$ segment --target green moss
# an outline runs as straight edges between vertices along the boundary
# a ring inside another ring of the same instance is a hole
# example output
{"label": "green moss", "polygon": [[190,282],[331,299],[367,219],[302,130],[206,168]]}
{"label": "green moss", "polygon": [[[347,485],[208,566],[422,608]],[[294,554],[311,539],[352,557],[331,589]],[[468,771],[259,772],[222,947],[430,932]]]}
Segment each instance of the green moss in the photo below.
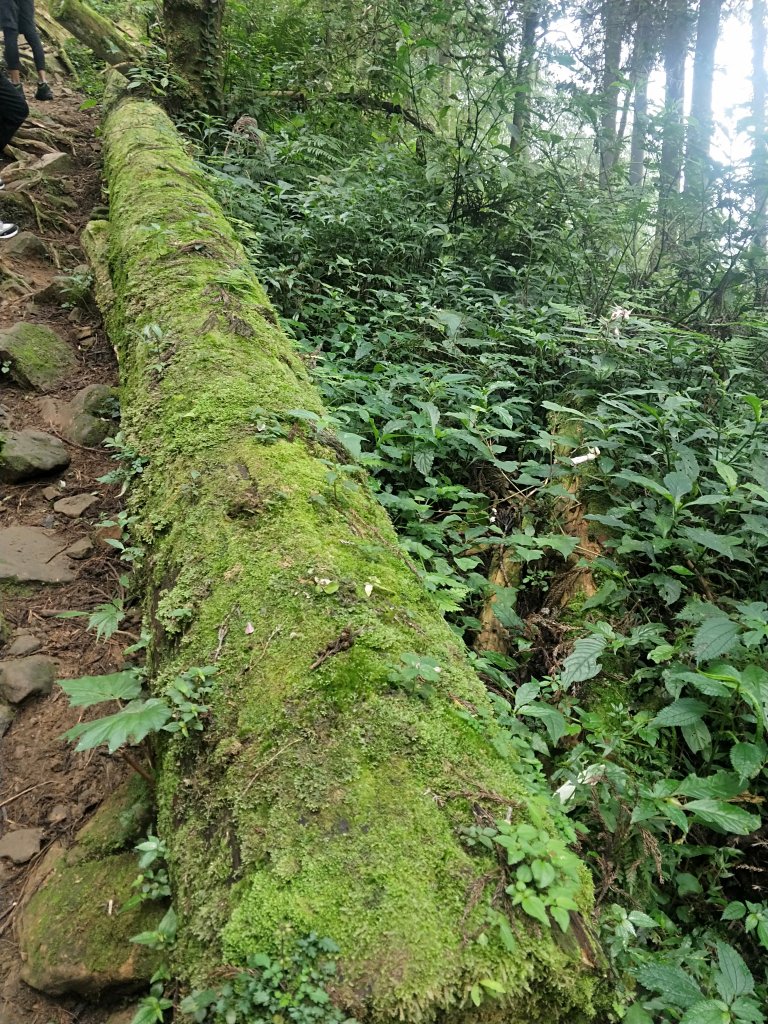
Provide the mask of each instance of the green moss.
{"label": "green moss", "polygon": [[76,367],[76,360],[68,345],[51,329],[40,325],[20,323],[0,335],[0,354],[9,361],[11,378],[23,387],[45,390],[62,382]]}
{"label": "green moss", "polygon": [[104,801],[95,815],[78,833],[77,838],[80,849],[90,856],[99,856],[120,851],[140,840],[150,821],[152,798],[146,781],[137,775],[133,775]]}
{"label": "green moss", "polygon": [[117,987],[139,987],[146,983],[159,963],[158,955],[145,947],[132,944],[129,939],[138,932],[156,927],[163,911],[155,904],[144,904],[130,912],[121,912],[120,907],[130,894],[132,882],[136,875],[136,858],[130,853],[84,861],[77,852],[61,855],[51,873],[27,904],[21,917],[19,940],[24,959],[22,978],[31,986],[55,995],[70,991],[89,993]]}
{"label": "green moss", "polygon": [[[158,782],[159,830],[168,845],[174,903],[180,920],[177,967],[183,978],[200,984],[220,963],[275,944],[277,927],[332,936],[341,946],[343,971],[337,1001],[364,1020],[461,1020],[469,1011],[469,989],[481,978],[495,977],[506,985],[506,996],[470,1012],[484,1020],[559,1022],[591,1019],[596,981],[572,943],[561,944],[521,915],[515,922],[520,949],[507,952],[487,914],[499,872],[492,857],[467,853],[458,832],[481,806],[550,823],[547,799],[523,767],[503,759],[455,712],[458,703],[488,708],[484,686],[468,667],[464,651],[401,556],[390,523],[363,483],[336,501],[316,444],[300,435],[265,444],[255,427],[264,410],[283,421],[296,408],[323,411],[260,286],[247,272],[247,260],[164,115],[148,102],[128,102],[116,108],[104,126],[111,201],[110,255],[116,299],[108,323],[121,357],[123,430],[148,463],[131,498],[148,552],[145,581],[148,618],[157,626],[151,654],[159,685],[178,670],[219,660],[207,729],[187,740],[176,734],[162,751]],[[428,653],[444,670],[431,703],[393,691],[387,677],[403,652]],[[161,375],[139,331],[146,324],[159,324],[167,356]],[[168,633],[169,615],[175,607],[189,608],[178,630]]]}

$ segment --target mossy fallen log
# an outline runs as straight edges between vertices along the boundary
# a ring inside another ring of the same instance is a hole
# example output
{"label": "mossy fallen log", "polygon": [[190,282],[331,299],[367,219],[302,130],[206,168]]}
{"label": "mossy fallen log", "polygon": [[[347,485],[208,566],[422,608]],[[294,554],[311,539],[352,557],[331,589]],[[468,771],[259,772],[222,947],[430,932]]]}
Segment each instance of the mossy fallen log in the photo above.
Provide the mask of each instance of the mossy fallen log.
{"label": "mossy fallen log", "polygon": [[111,65],[119,64],[128,61],[137,60],[140,54],[140,48],[118,25],[106,18],[82,0],[48,0],[51,13],[58,23],[93,52],[97,59]]}
{"label": "mossy fallen log", "polygon": [[[275,950],[284,932],[330,936],[341,948],[339,972],[330,995],[340,1007],[364,1021],[504,1021],[509,1024],[593,1021],[599,976],[585,926],[592,896],[585,871],[580,897],[582,910],[565,936],[515,911],[504,930],[503,868],[492,852],[465,844],[462,831],[498,818],[533,822],[555,835],[551,804],[535,771],[496,751],[492,731],[465,709],[490,714],[486,694],[455,637],[400,554],[390,522],[332,436],[311,426],[324,409],[223,214],[166,116],[151,102],[127,99],[113,106],[103,127],[110,202],[109,257],[114,295],[106,318],[121,364],[123,432],[129,456],[147,461],[132,491],[139,539],[146,547],[144,585],[154,634],[150,659],[157,688],[177,670],[216,662],[218,670],[210,717],[202,733],[173,737],[158,755],[158,830],[168,844],[174,904],[180,922],[174,969],[187,984],[203,985],[222,963],[242,964],[249,953]],[[419,656],[434,658],[431,698],[409,690],[407,664]]]}

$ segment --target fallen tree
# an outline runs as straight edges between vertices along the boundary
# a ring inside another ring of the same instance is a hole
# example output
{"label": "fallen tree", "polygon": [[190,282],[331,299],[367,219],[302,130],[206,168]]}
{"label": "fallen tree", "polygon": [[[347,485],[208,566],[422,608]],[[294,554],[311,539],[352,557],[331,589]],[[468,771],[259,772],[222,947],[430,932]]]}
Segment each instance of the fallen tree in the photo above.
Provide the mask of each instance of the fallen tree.
{"label": "fallen tree", "polygon": [[[153,634],[150,662],[155,688],[189,666],[218,665],[210,717],[202,733],[176,734],[157,754],[158,829],[168,846],[174,905],[179,920],[174,969],[187,985],[205,985],[223,964],[243,964],[250,953],[274,952],[283,934],[328,936],[340,946],[339,971],[329,991],[335,1004],[361,1020],[458,1021],[466,1018],[522,1024],[590,1021],[597,1015],[597,955],[587,935],[591,898],[586,870],[578,874],[578,912],[565,913],[567,931],[515,909],[505,889],[511,874],[503,844],[478,842],[478,828],[513,830],[526,821],[564,850],[549,797],[535,769],[519,762],[492,718],[483,683],[472,673],[463,650],[399,550],[391,525],[337,439],[324,428],[322,406],[301,361],[283,333],[239,243],[167,117],[149,101],[115,100],[103,128],[111,214],[107,242],[113,289],[104,314],[121,363],[123,435],[129,458],[146,462],[132,492],[137,538],[146,547],[143,584]],[[88,237],[104,240],[103,225]]]}
{"label": "fallen tree", "polygon": [[[56,21],[80,42],[89,48],[97,59],[112,65],[138,60],[141,53],[141,47],[130,38],[122,28],[99,13],[82,0],[49,0],[50,11]],[[46,21],[46,27],[50,27]]]}

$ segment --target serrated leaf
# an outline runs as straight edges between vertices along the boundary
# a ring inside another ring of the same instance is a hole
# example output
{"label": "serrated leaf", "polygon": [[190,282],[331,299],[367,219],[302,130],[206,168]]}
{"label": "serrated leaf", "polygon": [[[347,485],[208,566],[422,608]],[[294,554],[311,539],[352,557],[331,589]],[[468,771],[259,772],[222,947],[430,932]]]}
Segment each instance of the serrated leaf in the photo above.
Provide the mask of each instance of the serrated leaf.
{"label": "serrated leaf", "polygon": [[732,560],[748,561],[749,557],[744,550],[740,548],[738,541],[726,535],[718,534],[704,528],[684,527],[679,532],[695,543],[705,548],[716,552]]}
{"label": "serrated leaf", "polygon": [[115,700],[132,700],[139,696],[142,686],[141,680],[134,669],[102,676],[86,676],[75,679],[58,679],[57,683],[70,699],[70,707],[86,707],[106,701]]}
{"label": "serrated leaf", "polygon": [[650,723],[652,727],[673,726],[690,726],[699,721],[710,709],[706,703],[694,698],[680,698],[659,711]]}
{"label": "serrated leaf", "polygon": [[428,449],[423,449],[416,452],[413,459],[415,468],[425,477],[430,474],[435,458],[435,454],[434,450]]}
{"label": "serrated leaf", "polygon": [[648,1013],[639,1003],[634,1003],[627,1011],[622,1019],[622,1024],[654,1024],[653,1018]]}
{"label": "serrated leaf", "polygon": [[759,773],[765,760],[766,752],[764,746],[751,743],[739,742],[732,747],[729,755],[731,763],[735,771],[744,779],[752,778]]}
{"label": "serrated leaf", "polygon": [[595,677],[602,670],[598,659],[605,649],[607,644],[607,638],[596,633],[576,640],[572,653],[565,660],[559,679],[561,685],[566,688],[577,682],[581,682]]}
{"label": "serrated leaf", "polygon": [[76,751],[82,751],[94,748],[104,743],[111,754],[126,742],[139,743],[151,732],[159,731],[170,719],[172,715],[170,708],[162,699],[152,698],[146,701],[134,700],[116,714],[103,717],[92,722],[80,723],[63,734],[65,738],[72,741],[78,739]]}
{"label": "serrated leaf", "polygon": [[702,1000],[689,1008],[681,1020],[680,1024],[728,1024],[731,1018],[729,1013],[717,1001],[711,1000]]}
{"label": "serrated leaf", "polygon": [[692,642],[692,651],[698,663],[709,661],[719,657],[733,648],[737,642],[739,633],[739,625],[725,616],[713,616],[702,622],[694,635]]}
{"label": "serrated leaf", "polygon": [[747,909],[745,904],[739,901],[735,901],[728,904],[721,915],[721,920],[728,921],[743,919],[746,915]]}
{"label": "serrated leaf", "polygon": [[680,968],[663,964],[646,964],[639,968],[636,975],[639,982],[649,991],[662,993],[667,1001],[673,1005],[682,1009],[687,1009],[703,999],[702,993],[695,981]]}
{"label": "serrated leaf", "polygon": [[569,557],[580,543],[579,537],[566,535],[547,535],[535,537],[539,546],[551,548],[557,551],[565,558]]}
{"label": "serrated leaf", "polygon": [[732,804],[722,801],[711,799],[703,799],[689,802],[685,808],[687,812],[693,814],[697,820],[717,830],[736,835],[747,835],[755,831],[760,827],[761,821],[760,817]]}
{"label": "serrated leaf", "polygon": [[713,464],[717,472],[721,478],[726,484],[730,490],[734,490],[738,483],[738,474],[731,466],[720,461],[715,460]]}
{"label": "serrated leaf", "polygon": [[721,997],[725,1002],[730,1003],[737,997],[750,995],[754,991],[755,985],[752,974],[740,954],[731,946],[722,942],[716,942],[719,969],[715,976],[715,983]]}

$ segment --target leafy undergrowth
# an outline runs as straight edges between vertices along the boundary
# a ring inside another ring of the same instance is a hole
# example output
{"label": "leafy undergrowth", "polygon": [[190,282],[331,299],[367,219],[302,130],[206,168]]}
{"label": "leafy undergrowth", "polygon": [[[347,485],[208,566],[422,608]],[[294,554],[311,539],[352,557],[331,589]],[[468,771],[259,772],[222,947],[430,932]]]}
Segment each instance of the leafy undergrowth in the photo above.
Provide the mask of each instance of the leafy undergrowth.
{"label": "leafy undergrowth", "polygon": [[[327,422],[301,409],[292,414],[309,431],[337,430],[349,454],[327,468],[337,498],[360,484],[356,466],[363,465],[401,534],[403,551],[471,650],[489,597],[505,633],[505,650],[472,654],[488,683],[508,750],[540,761],[579,836],[578,851],[594,869],[601,935],[616,972],[615,1021],[699,1024],[765,1021],[768,932],[768,823],[763,822],[768,713],[768,585],[762,567],[768,536],[768,441],[759,361],[760,321],[737,327],[738,343],[672,325],[649,308],[618,260],[598,274],[593,256],[595,232],[621,234],[634,211],[627,205],[613,224],[595,221],[576,183],[537,175],[506,183],[504,217],[448,220],[450,181],[376,118],[342,116],[326,103],[321,114],[273,115],[270,130],[249,141],[209,119],[201,135],[212,179],[331,409]],[[516,859],[522,909],[545,920],[553,882],[534,854]],[[589,570],[596,589],[559,604],[558,586],[567,570]],[[564,525],[574,505],[574,478],[594,543],[587,552]],[[253,409],[254,428],[268,441],[290,428]],[[565,272],[559,203],[565,186],[571,238]],[[516,572],[489,584],[490,565],[501,557]],[[499,829],[466,840],[498,842]],[[571,458],[598,449],[599,456],[574,465]],[[539,196],[538,222],[531,218],[531,192]]]}

